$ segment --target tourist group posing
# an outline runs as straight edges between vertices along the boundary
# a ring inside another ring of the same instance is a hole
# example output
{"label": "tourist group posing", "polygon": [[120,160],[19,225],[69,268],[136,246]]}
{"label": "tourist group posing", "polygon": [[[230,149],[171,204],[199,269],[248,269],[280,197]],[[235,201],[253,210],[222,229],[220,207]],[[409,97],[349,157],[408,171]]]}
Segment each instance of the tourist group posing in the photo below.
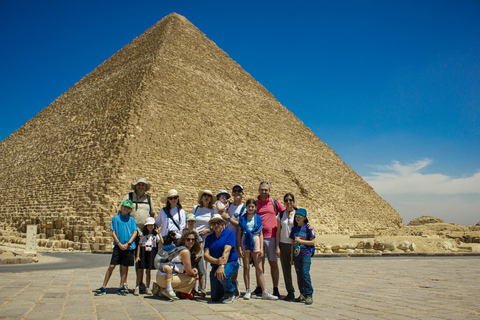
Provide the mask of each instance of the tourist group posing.
{"label": "tourist group posing", "polygon": [[[111,227],[114,246],[112,257],[101,288],[94,291],[95,296],[105,294],[107,285],[116,265],[120,265],[120,285],[116,293],[126,295],[130,292],[127,284],[128,266],[136,266],[136,284],[132,294],[137,295],[141,293],[160,295],[170,300],[182,298],[191,300],[196,295],[206,298],[207,263],[210,263],[210,295],[213,302],[231,303],[240,296],[237,278],[240,265],[238,259],[242,260],[245,289],[243,299],[249,300],[254,295],[267,300],[276,300],[281,296],[278,289],[280,273],[277,259],[280,258],[287,294],[283,299],[287,301],[295,301],[312,304],[313,289],[310,277],[311,258],[314,252],[315,236],[307,217],[307,210],[295,207],[295,196],[289,192],[283,197],[284,205],[277,199],[270,197],[270,186],[268,182],[261,182],[257,199],[249,199],[243,204],[244,188],[239,184],[233,186],[231,196],[226,189],[214,194],[209,190],[201,190],[198,194],[198,203],[187,216],[181,204],[186,196],[173,189],[160,199],[165,205],[156,217],[154,204],[147,192],[151,186],[143,177],[131,185],[133,191],[126,195],[119,208],[119,213],[111,219]],[[264,273],[265,259],[268,260],[273,284],[272,293],[266,287]],[[295,298],[291,266],[295,267],[300,295]],[[251,291],[250,271],[251,263],[254,267],[256,288]],[[156,280],[151,286],[151,269],[157,270]]]}

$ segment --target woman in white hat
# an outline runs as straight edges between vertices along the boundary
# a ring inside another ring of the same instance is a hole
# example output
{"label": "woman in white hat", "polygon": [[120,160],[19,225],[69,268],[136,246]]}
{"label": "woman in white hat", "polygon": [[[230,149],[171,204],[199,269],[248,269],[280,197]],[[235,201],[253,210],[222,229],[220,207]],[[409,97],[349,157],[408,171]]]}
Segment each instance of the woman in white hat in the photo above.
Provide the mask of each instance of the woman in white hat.
{"label": "woman in white hat", "polygon": [[195,228],[204,241],[206,237],[210,232],[209,221],[211,218],[214,211],[214,204],[215,200],[212,191],[205,189],[207,190],[200,190],[198,193],[198,204],[193,207],[192,212],[196,219],[196,223]]}
{"label": "woman in white hat", "polygon": [[[201,238],[203,243],[210,232],[209,220],[211,219],[214,209],[214,204],[215,200],[212,191],[206,189],[198,191],[198,204],[193,207],[192,213],[196,220],[195,229]],[[206,270],[206,263],[203,257],[203,249],[202,251],[202,257],[199,262],[199,268],[202,272],[199,275],[199,292],[200,296],[204,297],[205,295],[206,277],[204,277]]]}
{"label": "woman in white hat", "polygon": [[172,189],[167,192],[166,196],[162,197],[161,200],[162,203],[166,203],[166,205],[160,212],[157,217],[156,222],[157,226],[161,226],[160,233],[162,237],[166,237],[169,233],[174,234],[176,239],[179,239],[182,235],[182,233],[186,226],[186,214],[181,205],[180,202],[185,199],[185,194],[179,194],[177,190]]}

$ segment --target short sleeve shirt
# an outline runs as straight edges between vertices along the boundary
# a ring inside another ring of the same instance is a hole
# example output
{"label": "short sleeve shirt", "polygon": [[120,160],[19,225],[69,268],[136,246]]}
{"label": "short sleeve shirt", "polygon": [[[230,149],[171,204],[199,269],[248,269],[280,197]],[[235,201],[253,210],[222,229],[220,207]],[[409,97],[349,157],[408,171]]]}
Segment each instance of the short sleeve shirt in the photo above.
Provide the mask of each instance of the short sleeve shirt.
{"label": "short sleeve shirt", "polygon": [[[218,258],[222,256],[225,246],[228,245],[232,246],[229,257],[227,262],[236,261],[238,260],[238,258],[235,247],[236,247],[236,237],[234,232],[230,230],[224,229],[218,238],[216,237],[215,233],[208,235],[205,241],[205,249],[209,249],[210,256],[214,258]],[[218,265],[211,263],[212,267],[216,267]]]}
{"label": "short sleeve shirt", "polygon": [[[118,214],[112,218],[111,225],[111,230],[114,231],[117,237],[121,244],[125,244],[129,241],[133,234],[133,232],[137,230],[137,226],[134,218],[129,215]],[[137,247],[134,241],[128,249],[128,250],[132,250]],[[115,241],[113,245],[118,245]]]}

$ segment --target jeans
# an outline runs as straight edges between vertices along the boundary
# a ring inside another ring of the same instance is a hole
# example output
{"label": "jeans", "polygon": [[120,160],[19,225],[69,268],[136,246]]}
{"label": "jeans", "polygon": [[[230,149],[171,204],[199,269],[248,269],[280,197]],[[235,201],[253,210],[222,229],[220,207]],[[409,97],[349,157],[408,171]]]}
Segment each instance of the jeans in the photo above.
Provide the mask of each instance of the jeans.
{"label": "jeans", "polygon": [[219,281],[215,275],[218,266],[212,268],[210,273],[211,295],[212,301],[216,302],[222,299],[226,294],[233,295],[235,290],[235,284],[232,280],[232,276],[234,276],[239,269],[239,265],[238,261],[231,261],[226,264],[224,268],[225,277],[223,280]]}
{"label": "jeans", "polygon": [[294,263],[297,276],[297,280],[300,293],[306,298],[308,297],[312,297],[313,289],[310,276],[311,256],[294,256]]}

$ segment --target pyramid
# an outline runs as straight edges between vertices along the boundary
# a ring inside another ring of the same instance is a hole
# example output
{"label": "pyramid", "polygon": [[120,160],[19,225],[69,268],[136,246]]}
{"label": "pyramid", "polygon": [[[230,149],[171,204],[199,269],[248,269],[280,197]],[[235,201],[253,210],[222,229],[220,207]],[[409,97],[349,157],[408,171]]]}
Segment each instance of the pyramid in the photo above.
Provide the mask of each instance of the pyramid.
{"label": "pyramid", "polygon": [[162,206],[159,199],[172,187],[188,195],[183,205],[188,213],[195,203],[198,190],[206,188],[213,190],[227,189],[239,182],[245,187],[245,198],[256,197],[259,183],[266,180],[272,185],[271,195],[282,200],[285,193],[290,192],[296,196],[296,205],[306,208],[317,233],[373,232],[377,229],[402,226],[402,220],[396,211],[384,200],[329,147],[214,43],[183,16],[173,13],[157,23],[96,68],[11,135],[0,143],[0,239],[22,243],[27,224],[38,224],[39,246],[88,250],[107,248],[111,241],[109,226],[117,206],[136,178],[145,177],[153,184],[150,193],[158,211]]}

